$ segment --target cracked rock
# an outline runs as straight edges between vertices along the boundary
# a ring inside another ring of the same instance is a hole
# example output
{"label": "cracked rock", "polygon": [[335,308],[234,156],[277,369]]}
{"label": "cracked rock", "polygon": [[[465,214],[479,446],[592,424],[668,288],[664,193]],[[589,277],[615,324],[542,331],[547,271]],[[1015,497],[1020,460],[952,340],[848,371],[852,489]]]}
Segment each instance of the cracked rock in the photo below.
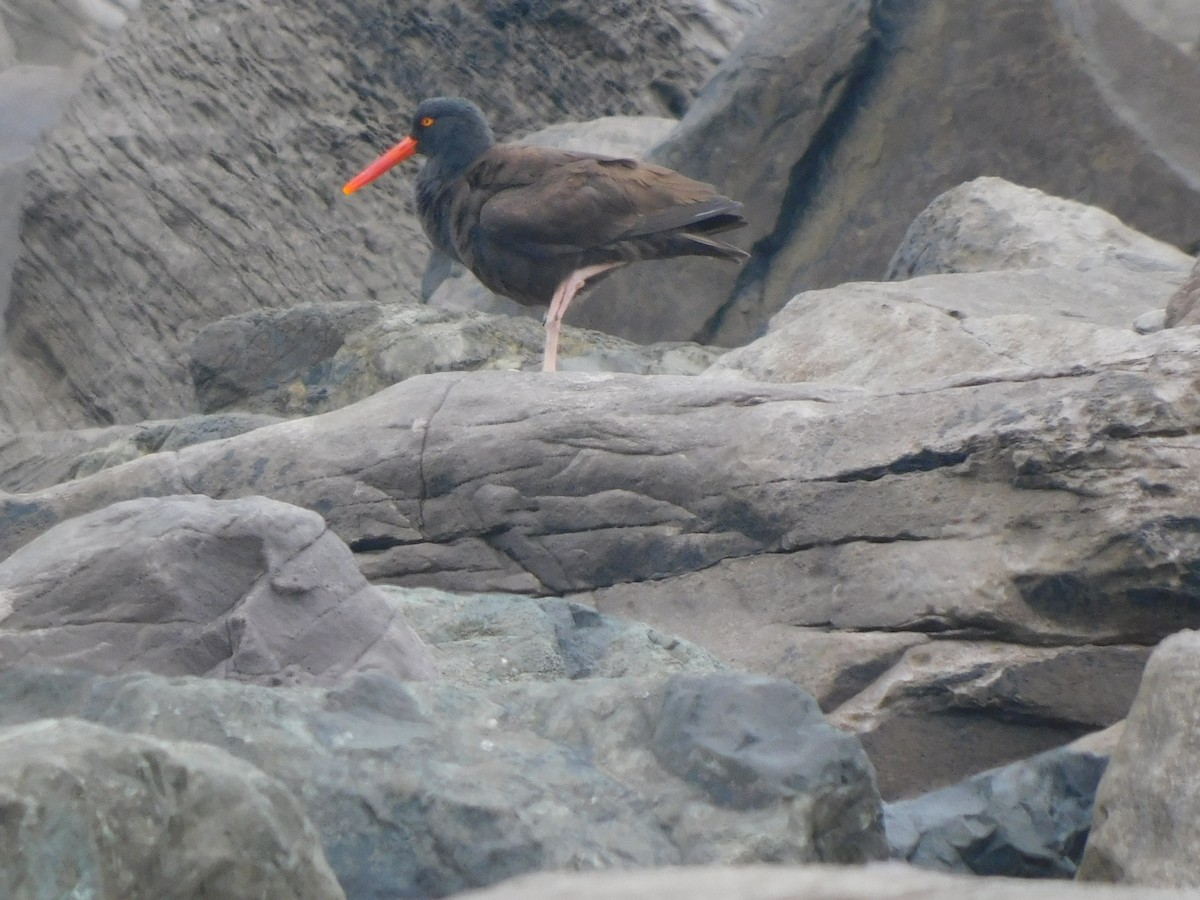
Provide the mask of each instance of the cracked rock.
{"label": "cracked rock", "polygon": [[349,551],[317,514],[258,496],[221,502],[200,495],[127,500],[59,525],[0,562],[0,662],[3,668],[65,665],[108,674],[140,669],[167,675],[202,675],[265,684],[289,684],[329,681],[356,671],[376,670],[400,677],[423,678],[434,673],[430,652],[406,624],[400,610],[360,575]]}

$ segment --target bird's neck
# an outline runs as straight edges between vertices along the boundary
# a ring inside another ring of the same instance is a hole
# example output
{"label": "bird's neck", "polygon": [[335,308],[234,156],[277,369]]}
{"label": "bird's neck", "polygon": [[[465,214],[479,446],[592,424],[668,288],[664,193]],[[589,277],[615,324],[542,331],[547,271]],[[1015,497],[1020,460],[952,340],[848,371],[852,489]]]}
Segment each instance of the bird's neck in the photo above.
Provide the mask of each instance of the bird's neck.
{"label": "bird's neck", "polygon": [[453,146],[444,152],[428,159],[422,173],[425,178],[444,184],[448,184],[458,179],[488,150],[496,143],[490,128],[478,130],[460,135]]}

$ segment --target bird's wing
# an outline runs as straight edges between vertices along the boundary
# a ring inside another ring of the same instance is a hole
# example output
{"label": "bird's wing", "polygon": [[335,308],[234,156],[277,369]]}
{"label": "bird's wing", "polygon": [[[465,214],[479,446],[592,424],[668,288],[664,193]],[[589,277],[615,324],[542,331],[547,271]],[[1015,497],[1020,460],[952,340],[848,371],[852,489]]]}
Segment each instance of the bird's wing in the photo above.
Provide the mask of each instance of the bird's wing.
{"label": "bird's wing", "polygon": [[508,156],[486,176],[491,192],[479,209],[478,226],[484,238],[503,241],[509,246],[536,257],[576,253],[625,239],[679,228],[712,214],[717,201],[731,202],[717,196],[712,187],[664,168],[625,159],[614,159],[542,148],[511,148],[522,151]]}

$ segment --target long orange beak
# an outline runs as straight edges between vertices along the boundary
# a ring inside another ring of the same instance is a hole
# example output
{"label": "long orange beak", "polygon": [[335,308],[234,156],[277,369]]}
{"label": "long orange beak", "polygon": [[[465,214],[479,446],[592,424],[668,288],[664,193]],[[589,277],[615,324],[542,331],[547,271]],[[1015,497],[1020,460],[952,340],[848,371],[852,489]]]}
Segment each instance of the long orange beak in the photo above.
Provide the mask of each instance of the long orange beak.
{"label": "long orange beak", "polygon": [[345,195],[350,195],[379,177],[394,166],[415,154],[418,147],[418,142],[410,136],[405,138],[364,169],[347,183],[342,190]]}

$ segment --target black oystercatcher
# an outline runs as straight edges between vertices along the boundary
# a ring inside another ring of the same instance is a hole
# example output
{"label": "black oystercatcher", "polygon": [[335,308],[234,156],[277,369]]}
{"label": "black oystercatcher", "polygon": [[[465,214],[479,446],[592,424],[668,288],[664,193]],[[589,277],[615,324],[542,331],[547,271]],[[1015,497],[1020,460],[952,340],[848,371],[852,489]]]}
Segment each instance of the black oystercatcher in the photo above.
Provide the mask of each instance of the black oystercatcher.
{"label": "black oystercatcher", "polygon": [[543,370],[555,371],[560,324],[573,296],[591,279],[629,262],[692,255],[742,262],[749,256],[745,251],[712,239],[711,235],[745,225],[741,204],[716,193],[714,188],[666,168],[630,160],[531,146],[497,144],[487,120],[475,104],[460,98],[432,98],[418,104],[410,134],[344,186],[346,195],[354,192],[417,152],[428,158],[417,179],[417,205],[424,229],[434,245],[469,268],[486,287],[525,305],[548,305]]}

